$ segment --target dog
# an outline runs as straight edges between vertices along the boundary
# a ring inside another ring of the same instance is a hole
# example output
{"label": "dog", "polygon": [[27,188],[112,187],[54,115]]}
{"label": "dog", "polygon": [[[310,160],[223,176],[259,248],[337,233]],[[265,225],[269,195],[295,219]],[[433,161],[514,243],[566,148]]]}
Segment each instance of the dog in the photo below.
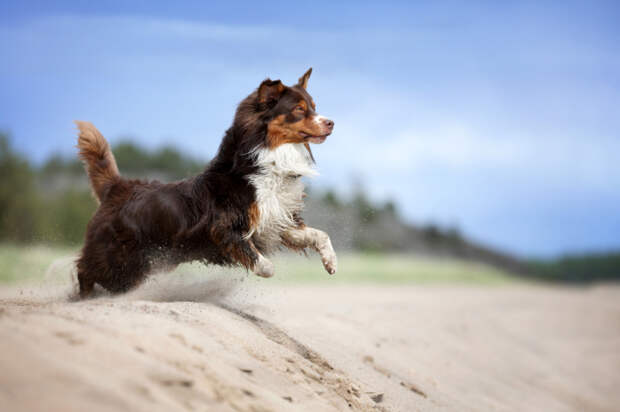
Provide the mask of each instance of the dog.
{"label": "dog", "polygon": [[334,122],[316,113],[315,103],[307,91],[311,68],[292,86],[286,86],[279,80],[266,79],[238,105],[232,125],[226,132],[216,155],[201,174],[187,179],[167,184],[156,181],[131,180],[121,177],[109,145],[101,133],[89,122],[75,121],[79,130],[77,147],[99,206],[87,227],[84,244],[77,262],[77,274],[81,299],[90,296],[96,283],[113,294],[125,292],[137,286],[154,270],[170,269],[183,262],[201,261],[207,264],[243,267],[266,279],[274,275],[274,266],[267,256],[282,247],[305,252],[308,247],[319,253],[324,267],[329,274],[335,274],[337,267],[337,257],[329,237],[325,232],[306,226],[301,216],[305,194],[302,178],[315,175],[315,163],[310,144],[322,144],[333,131]]}

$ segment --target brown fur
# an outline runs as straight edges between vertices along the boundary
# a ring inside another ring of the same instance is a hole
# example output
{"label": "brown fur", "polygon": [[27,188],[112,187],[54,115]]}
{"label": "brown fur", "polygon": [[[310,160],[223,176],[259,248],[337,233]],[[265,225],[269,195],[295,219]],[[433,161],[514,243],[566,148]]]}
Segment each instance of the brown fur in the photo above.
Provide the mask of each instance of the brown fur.
{"label": "brown fur", "polygon": [[310,68],[299,78],[298,83],[298,85],[304,89],[307,89],[308,81],[310,76],[312,72],[312,68]]}
{"label": "brown fur", "polygon": [[78,155],[83,162],[88,175],[90,179],[94,195],[99,203],[104,196],[107,190],[120,176],[115,159],[111,152],[108,143],[105,139],[92,123],[83,121],[75,121],[79,131],[77,147],[80,149]]}
{"label": "brown fur", "polygon": [[[316,115],[310,96],[301,85],[286,87],[278,80],[265,79],[258,88],[239,104],[232,126],[227,130],[216,155],[202,173],[191,178],[167,184],[156,181],[128,180],[120,176],[112,153],[106,140],[93,125],[87,122],[76,122],[79,128],[78,147],[96,197],[100,201],[100,205],[87,227],[85,243],[77,263],[80,296],[88,297],[96,283],[113,293],[124,292],[136,286],[153,270],[159,268],[169,269],[182,262],[195,261],[220,265],[239,265],[252,270],[266,250],[256,239],[245,236],[257,225],[260,216],[254,187],[249,178],[260,171],[252,154],[256,149],[286,142],[304,142],[309,151],[308,143],[312,136],[306,137],[302,134],[326,136],[333,129],[333,122],[326,120],[318,130],[311,120]],[[283,241],[282,246],[302,251],[306,246]],[[302,100],[305,104],[303,113],[294,109]],[[297,227],[303,227],[303,220],[296,216]]]}
{"label": "brown fur", "polygon": [[305,100],[300,100],[296,106],[300,108],[297,112],[299,118],[292,122],[289,114],[282,114],[277,116],[268,123],[267,132],[268,144],[269,148],[274,149],[282,144],[293,143],[306,143],[306,136],[317,136],[326,134],[325,126],[314,121],[312,117],[314,110],[309,110],[308,105]]}
{"label": "brown fur", "polygon": [[249,225],[251,229],[253,229],[257,227],[259,222],[260,214],[259,208],[257,203],[253,202],[250,207],[248,211],[249,220],[250,224]]}

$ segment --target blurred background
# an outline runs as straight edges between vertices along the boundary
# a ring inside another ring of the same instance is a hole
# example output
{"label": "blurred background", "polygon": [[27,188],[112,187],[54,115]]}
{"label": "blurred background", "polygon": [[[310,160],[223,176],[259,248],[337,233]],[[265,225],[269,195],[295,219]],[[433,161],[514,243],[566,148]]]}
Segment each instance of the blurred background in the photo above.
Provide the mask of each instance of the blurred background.
{"label": "blurred background", "polygon": [[[78,251],[87,222],[96,208],[85,174],[76,157],[74,119],[93,121],[112,144],[122,175],[170,181],[199,173],[215,152],[239,102],[268,77],[292,84],[310,67],[315,68],[308,87],[320,113],[335,120],[335,133],[322,145],[312,147],[321,175],[309,181],[306,221],[329,232],[343,258],[339,280],[404,281],[503,281],[519,278],[573,281],[620,280],[620,27],[620,7],[617,2],[395,2],[271,2],[258,7],[252,2],[207,3],[202,1],[170,2],[134,1],[20,1],[0,4],[0,279],[8,282],[38,276],[53,259]],[[316,261],[289,259],[297,279],[325,279]]]}

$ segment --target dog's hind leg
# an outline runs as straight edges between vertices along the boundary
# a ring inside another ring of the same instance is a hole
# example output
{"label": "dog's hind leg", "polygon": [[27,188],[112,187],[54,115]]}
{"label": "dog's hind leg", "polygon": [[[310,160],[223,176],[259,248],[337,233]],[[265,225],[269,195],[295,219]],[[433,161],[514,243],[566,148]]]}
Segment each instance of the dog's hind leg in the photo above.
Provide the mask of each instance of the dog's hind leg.
{"label": "dog's hind leg", "polygon": [[82,299],[88,298],[93,292],[94,285],[97,281],[97,274],[102,265],[97,264],[95,259],[92,258],[93,254],[92,249],[84,247],[80,258],[76,261],[77,277],[79,288],[79,297]]}
{"label": "dog's hind leg", "polygon": [[81,271],[77,275],[79,286],[79,295],[81,299],[88,298],[92,293],[94,287],[95,281],[87,272]]}
{"label": "dog's hind leg", "polygon": [[139,286],[146,278],[152,269],[151,261],[148,258],[148,256],[136,250],[126,251],[123,257],[119,252],[120,257],[115,266],[111,267],[109,271],[96,282],[104,287],[108,291],[114,294],[124,293]]}
{"label": "dog's hind leg", "polygon": [[301,226],[287,231],[282,234],[283,245],[293,249],[303,249],[309,246],[320,254],[322,262],[326,270],[330,274],[334,274],[337,269],[337,257],[330,240],[329,236],[324,232],[320,230],[305,226]]}

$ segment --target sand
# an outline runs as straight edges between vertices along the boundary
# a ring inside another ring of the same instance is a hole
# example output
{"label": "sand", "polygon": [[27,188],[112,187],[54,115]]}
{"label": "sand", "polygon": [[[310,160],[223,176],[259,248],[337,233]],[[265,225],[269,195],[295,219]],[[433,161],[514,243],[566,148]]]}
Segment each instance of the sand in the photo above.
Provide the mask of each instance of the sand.
{"label": "sand", "polygon": [[35,286],[0,289],[0,411],[514,411],[618,411],[620,399],[620,287],[608,286],[589,288],[556,288],[526,285],[494,287],[444,286],[285,286],[264,281],[214,280],[184,284],[164,277],[121,297],[104,296],[82,302],[70,302],[67,291],[61,286]]}

